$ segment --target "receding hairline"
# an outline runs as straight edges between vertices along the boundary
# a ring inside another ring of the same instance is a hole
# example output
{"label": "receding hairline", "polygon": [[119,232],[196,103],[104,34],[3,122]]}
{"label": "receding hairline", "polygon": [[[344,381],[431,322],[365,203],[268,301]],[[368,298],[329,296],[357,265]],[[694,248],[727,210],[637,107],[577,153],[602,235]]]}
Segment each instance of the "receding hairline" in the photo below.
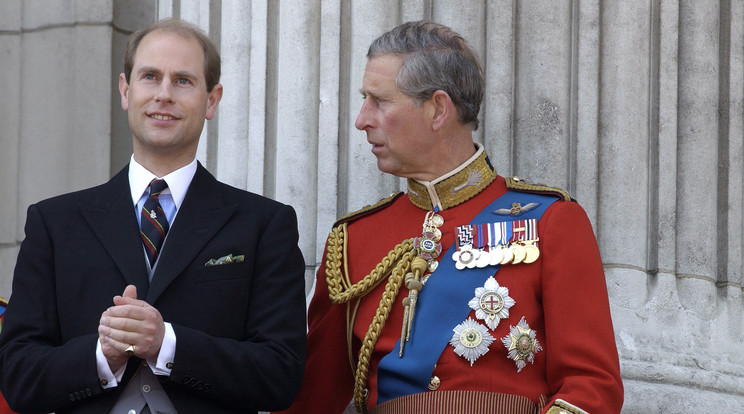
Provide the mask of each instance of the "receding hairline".
{"label": "receding hairline", "polygon": [[193,23],[184,20],[173,18],[168,18],[156,22],[146,28],[139,30],[131,35],[128,40],[125,56],[125,63],[124,67],[127,80],[129,83],[137,53],[142,42],[149,34],[156,33],[164,35],[170,34],[174,34],[185,40],[192,39],[199,45],[199,49],[202,50],[204,74],[207,90],[210,92],[219,83],[221,75],[221,60],[219,49],[202,29]]}

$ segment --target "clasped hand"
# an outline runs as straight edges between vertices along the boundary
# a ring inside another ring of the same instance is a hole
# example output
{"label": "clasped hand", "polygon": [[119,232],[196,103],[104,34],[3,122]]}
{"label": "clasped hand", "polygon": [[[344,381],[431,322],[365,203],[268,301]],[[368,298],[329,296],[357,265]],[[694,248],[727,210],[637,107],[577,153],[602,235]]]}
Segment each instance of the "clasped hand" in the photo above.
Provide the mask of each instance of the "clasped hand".
{"label": "clasped hand", "polygon": [[143,359],[149,360],[156,359],[161,347],[165,332],[165,327],[163,319],[159,311],[146,302],[138,299],[135,285],[128,285],[121,296],[116,295],[113,299],[114,305],[102,313],[98,330],[102,351],[107,360],[112,371],[115,372],[125,364],[129,357],[125,351],[130,345],[134,345],[134,355]]}

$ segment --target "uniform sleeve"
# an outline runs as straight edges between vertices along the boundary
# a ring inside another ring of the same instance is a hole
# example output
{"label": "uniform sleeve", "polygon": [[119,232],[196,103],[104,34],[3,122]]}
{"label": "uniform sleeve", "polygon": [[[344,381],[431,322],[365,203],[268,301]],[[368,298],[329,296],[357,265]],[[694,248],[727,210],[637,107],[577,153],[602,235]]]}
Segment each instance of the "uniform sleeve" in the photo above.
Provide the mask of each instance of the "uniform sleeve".
{"label": "uniform sleeve", "polygon": [[589,220],[584,211],[578,204],[571,202],[557,202],[547,210],[541,221],[544,225],[540,235],[543,264],[542,275],[546,341],[547,359],[546,373],[552,396],[544,412],[550,413],[559,412],[619,413],[623,402],[623,389],[603,267],[597,243]]}
{"label": "uniform sleeve", "polygon": [[326,414],[342,413],[351,401],[353,393],[353,377],[349,360],[346,336],[346,316],[347,306],[343,304],[332,304],[329,297],[325,273],[325,263],[322,263],[317,273],[315,291],[308,312],[308,328],[306,366],[302,386],[291,408],[281,413]]}

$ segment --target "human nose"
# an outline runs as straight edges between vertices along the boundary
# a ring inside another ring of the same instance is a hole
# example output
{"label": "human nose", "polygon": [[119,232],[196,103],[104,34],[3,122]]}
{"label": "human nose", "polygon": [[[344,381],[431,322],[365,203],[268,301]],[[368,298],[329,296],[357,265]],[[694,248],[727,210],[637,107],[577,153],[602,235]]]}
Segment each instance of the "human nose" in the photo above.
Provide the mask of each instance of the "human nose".
{"label": "human nose", "polygon": [[161,102],[172,103],[173,101],[173,96],[171,88],[173,87],[171,82],[163,81],[162,83],[161,81],[153,99],[157,102]]}
{"label": "human nose", "polygon": [[360,110],[355,122],[355,127],[359,130],[363,130],[369,126],[370,126],[370,122],[369,107],[368,109],[369,104],[367,100],[365,99]]}

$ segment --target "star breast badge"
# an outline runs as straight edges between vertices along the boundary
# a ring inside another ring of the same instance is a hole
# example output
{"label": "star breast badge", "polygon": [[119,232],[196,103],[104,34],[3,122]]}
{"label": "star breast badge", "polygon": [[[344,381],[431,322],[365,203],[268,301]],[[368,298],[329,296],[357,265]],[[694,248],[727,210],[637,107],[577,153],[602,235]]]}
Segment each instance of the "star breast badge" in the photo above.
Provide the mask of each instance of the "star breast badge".
{"label": "star breast badge", "polygon": [[469,361],[471,366],[481,356],[485,355],[488,351],[489,346],[496,340],[488,332],[487,328],[470,317],[467,320],[453,328],[454,333],[449,342],[454,347],[454,351],[457,355],[462,357]]}
{"label": "star breast badge", "polygon": [[483,287],[479,287],[475,289],[475,296],[470,300],[468,304],[475,312],[477,318],[484,321],[490,330],[495,330],[501,320],[509,317],[509,309],[516,304],[514,299],[510,297],[508,288],[499,285],[492,275],[486,281]]}
{"label": "star breast badge", "polygon": [[510,326],[510,333],[501,340],[503,344],[508,350],[508,357],[516,362],[517,372],[521,372],[528,362],[534,364],[534,358],[536,353],[540,352],[542,348],[536,338],[536,331],[532,330],[526,322],[524,316],[516,326]]}

